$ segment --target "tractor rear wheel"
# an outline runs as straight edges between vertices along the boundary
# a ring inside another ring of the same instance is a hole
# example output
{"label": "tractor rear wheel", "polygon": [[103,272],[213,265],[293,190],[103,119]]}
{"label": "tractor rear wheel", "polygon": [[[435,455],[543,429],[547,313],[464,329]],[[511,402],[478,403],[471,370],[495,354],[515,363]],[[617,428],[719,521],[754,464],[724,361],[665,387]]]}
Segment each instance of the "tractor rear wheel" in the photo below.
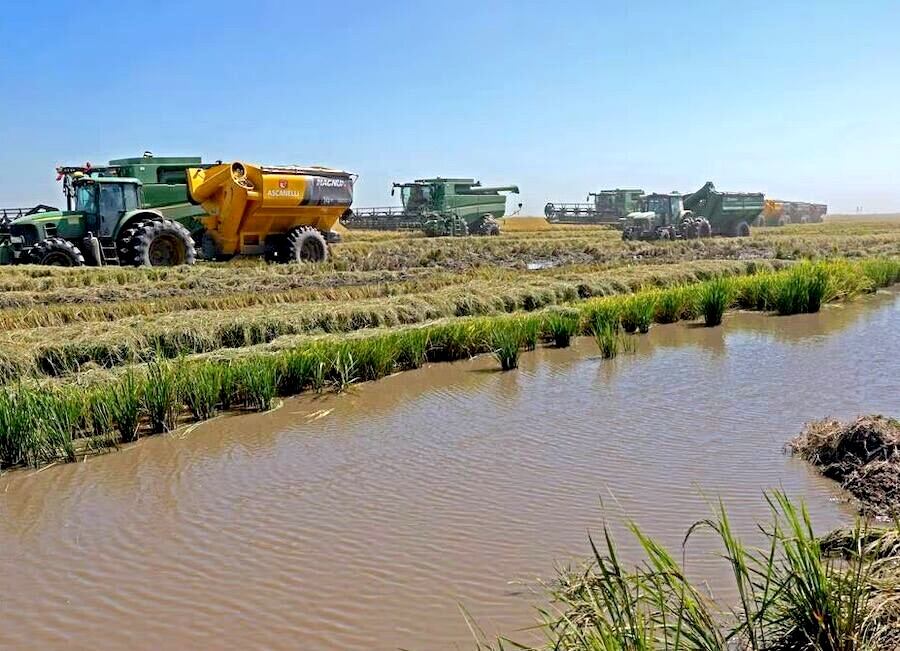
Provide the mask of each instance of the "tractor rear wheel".
{"label": "tractor rear wheel", "polygon": [[74,267],[86,265],[83,254],[73,243],[61,238],[55,237],[38,242],[28,251],[28,261],[33,264],[53,266]]}
{"label": "tractor rear wheel", "polygon": [[119,260],[122,265],[159,267],[166,266],[191,265],[196,261],[195,243],[189,231],[180,223],[166,219],[143,220],[126,228],[119,237]]}
{"label": "tractor rear wheel", "polygon": [[299,261],[316,263],[323,262],[328,259],[328,246],[324,237],[316,228],[305,226],[293,228],[286,236],[284,246],[285,255],[281,257],[283,262],[295,262]]}

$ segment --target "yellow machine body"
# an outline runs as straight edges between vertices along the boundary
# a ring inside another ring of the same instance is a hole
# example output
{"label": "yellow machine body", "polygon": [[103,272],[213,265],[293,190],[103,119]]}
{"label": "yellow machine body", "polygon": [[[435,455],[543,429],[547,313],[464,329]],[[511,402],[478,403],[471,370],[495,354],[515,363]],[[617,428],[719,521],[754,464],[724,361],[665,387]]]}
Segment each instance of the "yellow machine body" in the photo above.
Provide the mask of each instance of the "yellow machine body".
{"label": "yellow machine body", "polygon": [[258,255],[265,253],[267,236],[284,235],[297,226],[313,227],[325,234],[331,231],[351,205],[354,175],[343,171],[320,167],[260,166],[236,161],[205,168],[188,168],[187,173],[188,190],[192,200],[203,207],[208,215],[200,218],[214,243],[218,254],[225,255],[241,254]]}

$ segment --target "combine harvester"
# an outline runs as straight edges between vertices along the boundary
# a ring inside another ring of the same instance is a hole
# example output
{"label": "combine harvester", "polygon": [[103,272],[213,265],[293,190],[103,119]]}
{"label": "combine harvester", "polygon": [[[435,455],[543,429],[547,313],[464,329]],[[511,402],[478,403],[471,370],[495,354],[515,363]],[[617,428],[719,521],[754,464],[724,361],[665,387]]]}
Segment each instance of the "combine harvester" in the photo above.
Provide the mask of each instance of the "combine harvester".
{"label": "combine harvester", "polygon": [[623,240],[691,239],[709,237],[713,235],[736,236],[748,236],[750,232],[750,223],[755,221],[763,208],[764,197],[762,193],[729,193],[716,191],[713,182],[707,182],[699,191],[684,196],[676,192],[666,194],[650,194],[642,199],[641,211],[630,213],[623,221]]}
{"label": "combine harvester", "polygon": [[546,203],[544,211],[545,216],[550,223],[578,224],[607,224],[619,227],[624,217],[633,212],[639,211],[644,193],[639,189],[617,189],[603,191],[596,193],[589,193],[585,203]]}
{"label": "combine harvester", "polygon": [[519,193],[519,188],[514,185],[493,187],[483,187],[478,181],[468,178],[438,178],[420,179],[407,183],[394,183],[391,192],[392,197],[396,189],[400,189],[402,207],[372,208],[355,209],[342,219],[343,226],[353,229],[389,230],[422,230],[430,236],[499,235],[500,226],[497,220],[506,214],[506,197],[503,192]]}
{"label": "combine harvester", "polygon": [[234,163],[205,165],[195,157],[154,157],[148,153],[142,157],[113,160],[105,167],[58,167],[68,205],[65,212],[41,205],[0,226],[0,264],[25,263],[65,266],[97,265],[168,266],[195,263],[197,242],[205,258],[226,259],[236,254],[263,255],[274,261],[321,261],[327,259],[327,244],[340,238],[331,230],[351,204],[354,176],[342,171],[316,167],[271,167]]}
{"label": "combine harvester", "polygon": [[822,223],[827,212],[827,205],[805,202],[785,201],[773,199],[766,199],[763,210],[757,221],[758,226],[783,226],[790,224]]}

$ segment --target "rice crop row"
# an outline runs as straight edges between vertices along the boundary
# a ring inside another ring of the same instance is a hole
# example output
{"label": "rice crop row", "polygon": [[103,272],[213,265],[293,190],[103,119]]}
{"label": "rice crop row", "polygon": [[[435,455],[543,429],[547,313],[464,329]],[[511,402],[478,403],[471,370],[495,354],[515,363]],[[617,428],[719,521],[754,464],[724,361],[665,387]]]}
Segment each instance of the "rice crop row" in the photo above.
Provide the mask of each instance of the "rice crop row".
{"label": "rice crop row", "polygon": [[720,546],[722,558],[729,564],[735,604],[721,604],[705,586],[692,582],[683,564],[686,550],[670,551],[631,522],[629,528],[645,558],[638,566],[625,565],[610,529],[604,528],[601,541],[590,540],[593,556],[583,567],[561,568],[556,581],[547,587],[552,607],[541,609],[539,624],[547,639],[540,647],[522,646],[506,638],[491,644],[481,635],[476,647],[481,651],[528,648],[533,650],[606,651],[716,650],[737,649],[749,651],[870,651],[896,648],[900,638],[900,609],[896,603],[900,587],[900,525],[876,530],[860,519],[850,531],[841,533],[839,547],[816,536],[805,505],[793,503],[783,492],[766,493],[772,516],[758,528],[766,539],[760,547],[748,545],[735,534],[725,508],[720,504],[712,516],[691,526],[683,540],[685,550],[698,533],[710,533]]}
{"label": "rice crop row", "polygon": [[275,396],[331,387],[342,391],[355,382],[379,379],[393,372],[416,368],[427,362],[453,361],[491,352],[505,371],[516,367],[520,351],[534,348],[542,340],[565,346],[575,334],[594,334],[603,357],[612,357],[632,344],[622,337],[623,317],[637,299],[651,304],[655,321],[670,320],[669,302],[678,303],[678,318],[696,318],[704,309],[703,296],[719,292],[723,282],[731,302],[738,304],[760,294],[775,298],[787,279],[820,271],[827,274],[830,298],[851,296],[851,285],[861,291],[875,287],[866,270],[881,280],[897,279],[900,261],[872,261],[867,266],[843,262],[826,262],[743,278],[718,278],[701,283],[589,300],[574,308],[557,308],[536,313],[455,319],[412,328],[340,337],[315,338],[288,349],[247,354],[228,360],[154,360],[143,373],[132,369],[119,378],[87,388],[76,384],[44,385],[22,382],[0,389],[0,465],[37,464],[73,458],[73,441],[84,437],[95,441],[132,440],[142,427],[149,432],[164,432],[186,419],[205,420],[221,409],[269,409]]}
{"label": "rice crop row", "polygon": [[719,262],[649,267],[638,266],[620,270],[567,273],[561,277],[551,273],[531,275],[500,274],[497,280],[474,280],[465,285],[377,299],[277,305],[222,311],[190,311],[146,318],[117,319],[100,327],[87,323],[51,328],[0,332],[0,381],[27,375],[57,376],[77,372],[87,365],[108,368],[160,358],[169,358],[230,348],[239,348],[268,343],[279,337],[318,332],[347,332],[364,328],[397,327],[449,317],[487,315],[534,310],[600,295],[628,293],[649,286],[667,286],[712,278],[721,275],[738,275],[776,269],[775,265],[762,262]]}

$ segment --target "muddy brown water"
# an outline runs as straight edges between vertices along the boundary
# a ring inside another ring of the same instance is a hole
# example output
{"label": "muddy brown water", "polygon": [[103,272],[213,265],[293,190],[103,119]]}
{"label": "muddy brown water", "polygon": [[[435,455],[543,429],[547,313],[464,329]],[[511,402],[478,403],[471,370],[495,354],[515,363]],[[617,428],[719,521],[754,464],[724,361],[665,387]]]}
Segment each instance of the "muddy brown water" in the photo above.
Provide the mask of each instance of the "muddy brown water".
{"label": "muddy brown water", "polygon": [[[710,514],[710,501],[723,498],[739,531],[752,536],[755,522],[767,516],[761,491],[778,486],[807,501],[816,525],[825,531],[852,518],[836,487],[781,451],[783,443],[812,417],[900,412],[900,293],[884,293],[843,306],[829,306],[819,314],[783,318],[733,313],[719,329],[678,325],[657,327],[640,339],[636,354],[602,362],[587,338],[568,350],[542,350],[523,356],[519,371],[499,374],[490,358],[422,369],[357,387],[347,395],[288,400],[278,412],[217,419],[190,432],[152,438],[120,452],[35,473],[19,471],[0,477],[0,647],[55,649],[428,649],[473,648],[461,607],[488,632],[511,632],[532,622],[535,579],[552,577],[554,566],[586,555],[588,532],[598,533],[606,520],[620,537],[623,555],[637,561],[636,545],[622,532],[625,515],[676,549],[689,523]],[[688,549],[688,568],[722,597],[729,594],[725,568],[714,560],[712,539],[701,537]]]}

